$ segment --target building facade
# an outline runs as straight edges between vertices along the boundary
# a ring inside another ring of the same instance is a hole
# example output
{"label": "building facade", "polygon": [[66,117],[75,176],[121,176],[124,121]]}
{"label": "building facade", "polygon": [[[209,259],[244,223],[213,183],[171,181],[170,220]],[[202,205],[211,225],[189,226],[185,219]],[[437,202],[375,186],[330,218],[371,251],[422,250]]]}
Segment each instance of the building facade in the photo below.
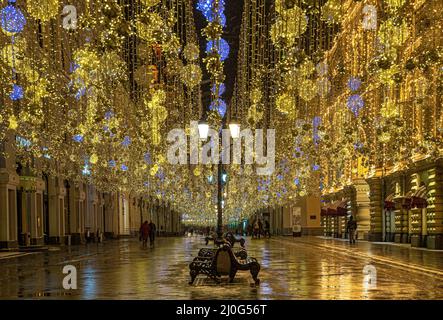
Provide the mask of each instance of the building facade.
{"label": "building facade", "polygon": [[178,235],[181,231],[181,215],[159,200],[125,192],[105,193],[98,191],[95,186],[82,183],[77,183],[43,173],[38,174],[20,166],[7,143],[3,143],[3,147],[7,157],[0,157],[0,248],[14,249],[20,247],[48,245],[83,244],[90,238],[95,240],[101,235],[108,239],[124,237],[137,235],[142,221],[153,221],[156,225],[159,236]]}
{"label": "building facade", "polygon": [[443,230],[442,191],[442,129],[443,114],[441,110],[442,66],[441,50],[443,42],[441,1],[404,0],[390,7],[385,1],[368,0],[348,2],[342,6],[341,30],[337,37],[333,48],[326,53],[324,61],[332,71],[329,78],[333,86],[329,97],[319,102],[326,121],[327,133],[332,140],[328,147],[339,153],[336,159],[325,158],[322,163],[324,188],[322,198],[325,211],[324,218],[325,233],[340,236],[343,232],[335,230],[345,224],[346,216],[335,217],[326,213],[336,200],[343,200],[350,214],[356,217],[366,240],[409,243],[413,246],[443,250],[442,234]]}

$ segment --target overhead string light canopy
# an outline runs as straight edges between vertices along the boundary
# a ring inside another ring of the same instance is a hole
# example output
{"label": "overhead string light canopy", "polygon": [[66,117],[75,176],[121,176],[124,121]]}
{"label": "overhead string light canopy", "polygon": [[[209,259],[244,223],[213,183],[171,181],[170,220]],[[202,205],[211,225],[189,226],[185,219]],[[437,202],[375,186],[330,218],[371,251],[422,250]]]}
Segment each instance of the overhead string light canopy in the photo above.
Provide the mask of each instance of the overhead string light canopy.
{"label": "overhead string light canopy", "polygon": [[225,86],[223,82],[225,77],[223,63],[229,56],[230,49],[227,41],[221,37],[223,29],[226,25],[226,19],[224,15],[225,5],[225,0],[200,0],[197,4],[197,9],[201,11],[203,15],[206,19],[208,24],[203,30],[203,34],[207,39],[206,52],[207,55],[205,59],[206,68],[210,76],[211,84],[211,103],[209,107],[209,111],[208,121],[216,127],[220,127],[221,119],[225,117],[227,107],[225,102],[220,98],[225,90]]}
{"label": "overhead string light canopy", "polygon": [[[216,166],[199,164],[173,165],[168,161],[168,134],[173,129],[182,129],[189,149],[199,143],[199,130],[206,138],[224,122],[229,124],[232,138],[241,135],[240,128],[250,129],[253,136],[263,129],[264,154],[271,150],[267,143],[268,129],[275,129],[275,171],[266,176],[257,175],[258,164],[229,165],[224,168],[228,183],[223,191],[223,220],[242,219],[259,210],[293,204],[297,198],[309,195],[333,197],[354,183],[375,176],[384,168],[413,168],[418,158],[433,161],[441,157],[443,146],[443,117],[440,98],[443,86],[442,1],[387,0],[355,1],[331,0],[251,0],[237,1],[207,0],[73,1],[78,22],[75,28],[65,28],[65,7],[60,0],[11,0],[0,3],[0,138],[16,156],[17,161],[36,175],[46,174],[77,183],[90,184],[103,193],[126,192],[145,196],[183,213],[196,223],[213,222],[218,202]],[[237,30],[225,16],[229,5],[236,9],[242,5],[237,55],[224,31]],[[235,58],[235,84],[228,91],[225,66]],[[201,88],[206,88],[202,80],[208,74],[210,102],[203,106]],[[206,18],[201,34],[197,34],[194,13]],[[200,36],[204,37],[203,49],[198,45]]]}
{"label": "overhead string light canopy", "polygon": [[15,47],[15,36],[22,32],[26,24],[26,19],[24,15],[20,9],[16,5],[16,0],[9,0],[7,6],[3,8],[0,12],[0,23],[2,31],[7,35],[11,36],[11,44],[8,50],[5,52],[7,56],[6,58],[10,62],[12,78],[12,89],[9,96],[12,101],[17,101],[22,99],[24,95],[22,87],[16,83],[17,79],[16,72],[16,53],[17,49]]}

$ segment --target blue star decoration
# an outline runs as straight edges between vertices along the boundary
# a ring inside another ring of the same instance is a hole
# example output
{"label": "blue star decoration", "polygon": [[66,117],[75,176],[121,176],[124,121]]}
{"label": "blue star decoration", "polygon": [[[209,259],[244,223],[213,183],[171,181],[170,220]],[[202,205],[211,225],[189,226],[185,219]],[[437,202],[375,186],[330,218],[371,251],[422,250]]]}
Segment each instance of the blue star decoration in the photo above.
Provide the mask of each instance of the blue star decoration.
{"label": "blue star decoration", "polygon": [[362,82],[361,81],[358,77],[350,77],[349,81],[348,82],[348,87],[349,87],[351,91],[357,91],[360,87]]}
{"label": "blue star decoration", "polygon": [[360,109],[364,107],[364,102],[361,96],[357,94],[353,94],[355,95],[352,95],[348,98],[347,103],[348,108],[353,112],[355,116],[358,116],[359,114]]}
{"label": "blue star decoration", "polygon": [[213,51],[217,51],[220,55],[221,62],[227,59],[229,55],[230,49],[229,45],[227,41],[223,39],[220,39],[219,44],[217,44],[217,41],[211,40],[207,42],[206,51],[206,53],[209,53]]}
{"label": "blue star decoration", "polygon": [[74,141],[79,143],[83,142],[83,135],[79,134],[77,134],[73,136],[73,139]]}
{"label": "blue star decoration", "polygon": [[[224,83],[221,83],[219,87],[218,96],[219,96],[223,95],[226,89],[226,87]],[[214,95],[216,92],[216,85],[214,84],[211,88],[211,91]]]}
{"label": "blue star decoration", "polygon": [[211,111],[215,109],[223,119],[224,115],[225,116],[227,108],[226,102],[225,101],[221,99],[217,99],[210,104],[209,108]]}
{"label": "blue star decoration", "polygon": [[226,25],[226,17],[224,13],[225,7],[225,2],[224,0],[220,0],[219,3],[218,12],[214,13],[213,10],[214,0],[199,0],[196,7],[203,15],[206,19],[207,21],[212,22],[213,22],[218,15],[220,18],[220,23],[224,28]]}
{"label": "blue star decoration", "polygon": [[127,148],[131,144],[131,140],[129,136],[125,136],[123,140],[122,145]]}
{"label": "blue star decoration", "polygon": [[19,33],[23,30],[26,23],[26,19],[20,9],[15,6],[15,0],[11,0],[7,6],[0,11],[0,25],[2,29],[6,32],[14,34]]}
{"label": "blue star decoration", "polygon": [[151,165],[149,164],[152,164],[152,161],[151,156],[149,152],[146,152],[144,155],[144,160],[147,164]]}
{"label": "blue star decoration", "polygon": [[23,89],[21,86],[14,84],[12,90],[10,94],[10,99],[13,101],[17,101],[23,99],[24,95]]}

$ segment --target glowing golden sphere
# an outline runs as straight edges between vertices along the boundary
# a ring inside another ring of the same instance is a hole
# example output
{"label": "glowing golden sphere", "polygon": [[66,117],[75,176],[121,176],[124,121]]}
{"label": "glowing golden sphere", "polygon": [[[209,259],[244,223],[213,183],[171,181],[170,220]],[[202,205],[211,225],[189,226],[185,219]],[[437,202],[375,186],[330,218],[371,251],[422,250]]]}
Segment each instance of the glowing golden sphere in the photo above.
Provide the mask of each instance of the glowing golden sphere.
{"label": "glowing golden sphere", "polygon": [[59,0],[31,0],[27,2],[27,10],[28,14],[34,18],[43,22],[47,22],[53,18],[56,17],[59,12]]}
{"label": "glowing golden sphere", "polygon": [[323,20],[329,23],[339,23],[341,20],[343,16],[341,1],[342,0],[328,0],[323,6],[321,10],[322,14],[322,20]]}
{"label": "glowing golden sphere", "polygon": [[185,47],[183,51],[183,54],[185,58],[188,62],[192,62],[198,59],[199,57],[199,49],[197,45],[193,43],[188,43]]}
{"label": "glowing golden sphere", "polygon": [[313,80],[305,79],[299,85],[299,94],[302,99],[307,102],[311,100],[316,96],[317,92],[317,87],[314,81]]}
{"label": "glowing golden sphere", "polygon": [[378,34],[381,42],[386,45],[397,47],[402,45],[408,38],[410,34],[408,25],[405,20],[402,20],[400,24],[394,23],[393,19],[389,19],[381,24]]}
{"label": "glowing golden sphere", "polygon": [[254,88],[250,93],[250,99],[253,104],[255,104],[261,101],[262,97],[262,91],[260,89],[256,88]]}
{"label": "glowing golden sphere", "polygon": [[143,21],[139,19],[136,23],[137,34],[139,35],[141,39],[145,40],[149,43],[153,43],[158,41],[158,34],[159,28],[161,28],[164,24],[162,17],[158,13],[152,12],[148,12],[144,18],[143,16]]}
{"label": "glowing golden sphere", "polygon": [[296,105],[295,98],[291,95],[286,92],[279,95],[276,100],[276,106],[277,110],[285,114],[289,114],[293,113],[296,109]]}
{"label": "glowing golden sphere", "polygon": [[141,3],[149,8],[150,7],[154,6],[160,3],[162,1],[160,0],[141,0]]}
{"label": "glowing golden sphere", "polygon": [[406,0],[384,0],[390,9],[394,9],[395,10],[399,8],[405,4]]}
{"label": "glowing golden sphere", "polygon": [[185,85],[189,88],[193,88],[200,84],[200,83],[202,79],[202,72],[199,66],[195,64],[189,64],[184,67],[183,68],[181,72],[181,78]]}
{"label": "glowing golden sphere", "polygon": [[294,8],[287,10],[286,9],[287,13],[276,21],[271,27],[270,33],[271,39],[274,45],[293,46],[296,38],[300,37],[307,29],[307,18],[303,11],[299,7],[294,7]]}

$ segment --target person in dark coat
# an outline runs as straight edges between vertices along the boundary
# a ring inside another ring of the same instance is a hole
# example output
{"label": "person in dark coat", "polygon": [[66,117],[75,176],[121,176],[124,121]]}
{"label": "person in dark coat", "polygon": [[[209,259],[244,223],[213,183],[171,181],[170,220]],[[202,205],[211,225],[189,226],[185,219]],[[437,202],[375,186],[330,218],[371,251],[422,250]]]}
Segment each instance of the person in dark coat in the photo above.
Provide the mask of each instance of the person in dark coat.
{"label": "person in dark coat", "polygon": [[156,226],[152,221],[152,219],[149,224],[150,230],[149,237],[150,241],[150,245],[151,247],[154,246],[155,237],[156,233]]}
{"label": "person in dark coat", "polygon": [[147,247],[147,243],[150,232],[149,227],[148,221],[145,221],[140,228],[140,232],[141,240],[143,241],[142,244],[143,248],[145,248]]}
{"label": "person in dark coat", "polygon": [[355,245],[355,235],[357,227],[357,223],[353,218],[353,216],[350,216],[350,218],[347,224],[347,229],[349,236],[349,240],[351,244],[354,243]]}
{"label": "person in dark coat", "polygon": [[253,224],[253,238],[259,238],[260,236],[260,225],[259,220],[256,219]]}
{"label": "person in dark coat", "polygon": [[259,230],[258,234],[259,240],[260,238],[260,237],[263,233],[263,224],[261,220],[262,219],[258,219]]}
{"label": "person in dark coat", "polygon": [[270,224],[268,220],[265,220],[264,227],[264,234],[265,238],[267,235],[270,239],[271,236],[270,231]]}

